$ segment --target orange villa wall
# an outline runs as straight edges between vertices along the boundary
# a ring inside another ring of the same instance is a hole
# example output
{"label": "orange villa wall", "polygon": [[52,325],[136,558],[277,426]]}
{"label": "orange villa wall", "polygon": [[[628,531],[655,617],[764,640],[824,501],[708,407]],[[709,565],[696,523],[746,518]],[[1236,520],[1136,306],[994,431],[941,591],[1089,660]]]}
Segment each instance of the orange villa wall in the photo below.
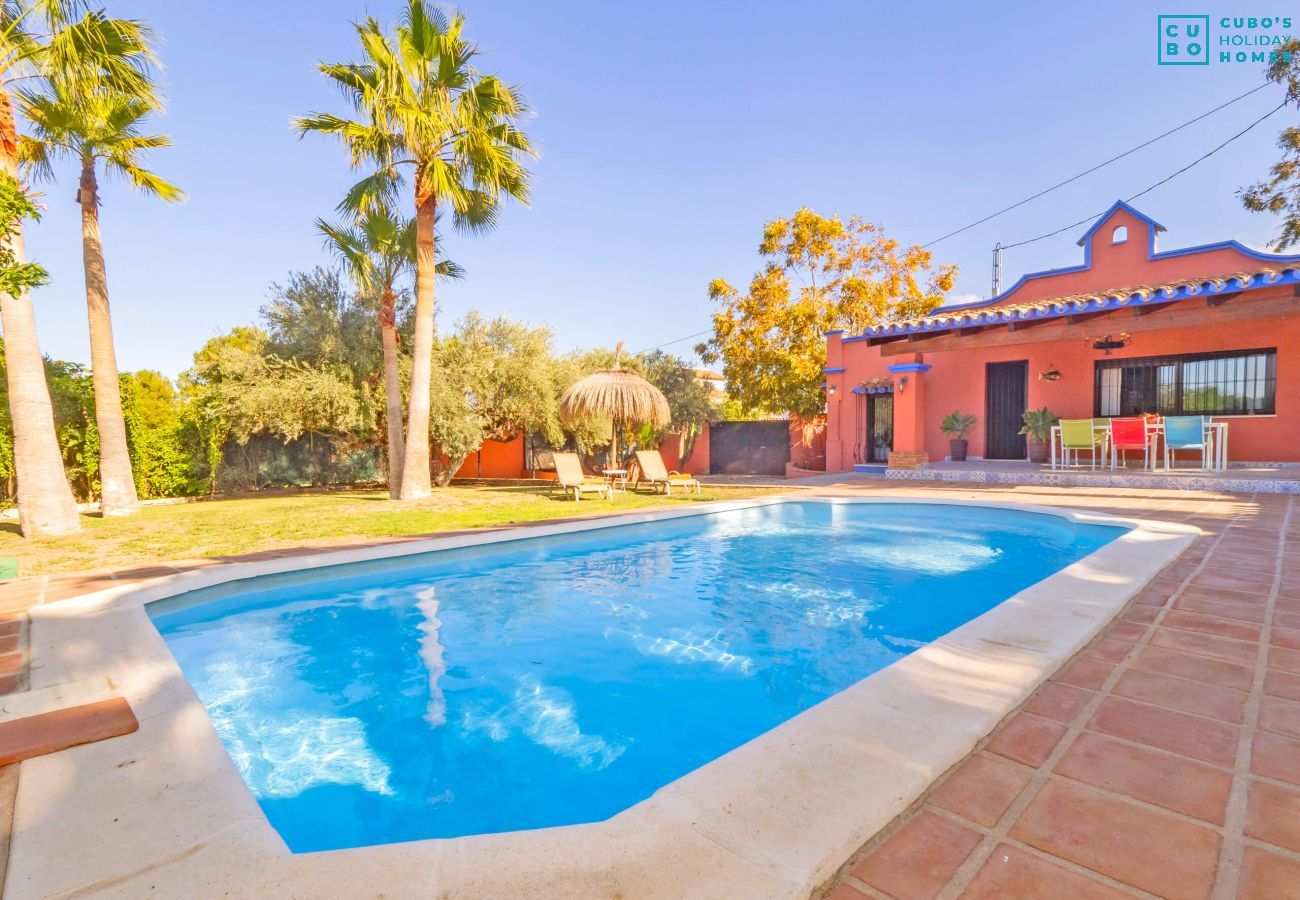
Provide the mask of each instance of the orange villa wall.
{"label": "orange villa wall", "polygon": [[[1094,415],[1094,360],[1105,358],[1080,337],[1022,345],[923,354],[923,361],[933,366],[924,375],[926,400],[921,432],[930,460],[941,460],[948,454],[948,438],[937,428],[941,418],[954,409],[974,414],[980,420],[969,439],[969,455],[984,456],[985,365],[995,362],[1028,359],[1028,407],[1047,406],[1060,417],[1085,418]],[[1153,334],[1135,334],[1127,347],[1112,354],[1113,359],[1223,350],[1277,348],[1276,416],[1218,417],[1229,422],[1229,453],[1232,460],[1300,462],[1300,320],[1296,315],[1235,325],[1227,335],[1218,325],[1171,329]],[[837,388],[828,430],[828,470],[851,470],[855,423],[852,386],[870,377],[893,377],[887,366],[912,357],[882,357],[878,348],[870,348],[864,342],[845,345],[843,388]],[[904,418],[909,406],[902,401],[917,379],[913,376],[902,397],[895,395],[895,445],[910,425]],[[1041,381],[1037,376],[1053,366],[1063,374],[1058,382]],[[1175,316],[1175,310],[1156,314]]]}
{"label": "orange villa wall", "polygon": [[[1084,317],[1072,325],[1065,318],[1013,333],[1003,326],[961,337],[946,335],[869,347],[868,341],[842,342],[849,335],[828,334],[826,382],[836,392],[828,397],[828,470],[850,470],[857,427],[853,387],[872,377],[895,380],[895,450],[921,447],[932,462],[948,455],[948,438],[937,428],[942,417],[957,408],[980,419],[969,439],[969,455],[984,456],[985,366],[992,362],[1028,360],[1028,407],[1048,407],[1061,417],[1091,417],[1094,403],[1094,361],[1106,358],[1089,340],[1129,331],[1129,345],[1112,353],[1114,359],[1206,352],[1276,348],[1276,415],[1215,417],[1229,423],[1229,460],[1300,462],[1300,300],[1291,284],[1249,291],[1210,308],[1202,297],[1181,300],[1137,318],[1131,309]],[[1188,279],[1296,267],[1295,258],[1279,258],[1277,265],[1230,247],[1148,260],[1147,222],[1121,208],[1108,217],[1092,236],[1092,268],[1029,279],[998,300],[997,306]],[[891,373],[888,366],[914,362],[929,364],[930,370],[911,374],[901,395],[898,390],[899,373]],[[1129,236],[1125,244],[1109,245],[1114,226],[1127,225]],[[1057,382],[1042,381],[1039,375],[1053,366],[1063,374]]]}
{"label": "orange villa wall", "polygon": [[[1017,304],[1100,290],[1111,290],[1179,279],[1188,279],[1241,271],[1251,271],[1267,266],[1268,262],[1247,256],[1231,248],[1214,249],[1192,254],[1149,259],[1149,237],[1147,223],[1122,208],[1109,215],[1086,243],[1085,253],[1092,267],[1081,271],[1059,271],[1028,279],[993,306]],[[1120,226],[1128,228],[1128,238],[1123,244],[1111,244],[1111,234]]]}

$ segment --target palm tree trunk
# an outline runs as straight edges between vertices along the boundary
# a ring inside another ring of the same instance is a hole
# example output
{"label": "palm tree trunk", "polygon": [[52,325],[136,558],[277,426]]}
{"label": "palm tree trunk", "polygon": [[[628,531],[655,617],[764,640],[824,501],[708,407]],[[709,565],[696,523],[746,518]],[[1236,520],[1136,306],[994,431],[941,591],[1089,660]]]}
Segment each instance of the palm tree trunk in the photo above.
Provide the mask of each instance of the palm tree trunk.
{"label": "palm tree trunk", "polygon": [[[52,406],[36,332],[34,309],[29,295],[0,294],[0,318],[3,328],[6,375],[14,440],[15,468],[18,482],[17,501],[21,529],[24,537],[37,538],[79,532],[81,525],[74,499],[64,471],[53,418]],[[17,138],[10,98],[0,90],[0,173],[17,178],[16,153]],[[25,261],[25,250],[20,223],[15,223],[11,246],[15,264]]]}
{"label": "palm tree trunk", "polygon": [[404,445],[398,352],[398,338],[395,319],[395,298],[390,285],[384,291],[381,302],[380,319],[386,398],[387,444],[390,498],[397,499],[400,495],[402,480]]}
{"label": "palm tree trunk", "polygon": [[436,197],[432,194],[420,199],[417,187],[416,234],[416,298],[412,368],[400,496],[403,501],[427,498],[432,494],[429,445],[430,398],[435,306],[435,227]]}
{"label": "palm tree trunk", "polygon": [[102,511],[105,516],[129,515],[139,511],[139,502],[133,478],[122,408],[120,383],[115,355],[103,252],[100,234],[94,157],[86,157],[83,162],[78,198],[82,213],[83,258],[89,326],[92,376],[96,421],[100,437],[100,470]]}

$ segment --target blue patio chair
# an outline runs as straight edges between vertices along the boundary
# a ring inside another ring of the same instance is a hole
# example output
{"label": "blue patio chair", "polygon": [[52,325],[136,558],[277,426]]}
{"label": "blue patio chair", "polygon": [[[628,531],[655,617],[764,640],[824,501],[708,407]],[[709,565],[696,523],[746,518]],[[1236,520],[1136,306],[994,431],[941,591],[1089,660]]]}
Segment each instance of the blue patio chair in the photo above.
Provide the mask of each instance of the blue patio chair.
{"label": "blue patio chair", "polygon": [[1207,417],[1199,416],[1174,416],[1164,418],[1164,453],[1166,470],[1171,470],[1176,460],[1176,450],[1200,450],[1202,455],[1201,469],[1209,469],[1209,441],[1207,435]]}

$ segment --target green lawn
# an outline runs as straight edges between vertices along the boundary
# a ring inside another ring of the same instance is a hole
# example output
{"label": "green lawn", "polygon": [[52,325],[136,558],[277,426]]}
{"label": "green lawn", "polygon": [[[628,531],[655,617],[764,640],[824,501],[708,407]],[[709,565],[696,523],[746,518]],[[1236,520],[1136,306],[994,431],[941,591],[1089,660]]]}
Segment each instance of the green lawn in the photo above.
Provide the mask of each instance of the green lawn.
{"label": "green lawn", "polygon": [[612,502],[590,496],[577,503],[533,486],[472,486],[440,488],[429,501],[406,503],[391,502],[384,491],[355,491],[271,496],[144,507],[140,515],[124,519],[104,519],[96,515],[84,515],[82,534],[33,543],[21,538],[16,521],[0,524],[0,557],[19,557],[21,576],[128,566],[363,538],[427,534],[442,531],[522,523],[596,512],[613,512],[742,498],[771,493],[781,489],[737,487],[705,487],[702,494],[667,497],[632,492],[617,495]]}

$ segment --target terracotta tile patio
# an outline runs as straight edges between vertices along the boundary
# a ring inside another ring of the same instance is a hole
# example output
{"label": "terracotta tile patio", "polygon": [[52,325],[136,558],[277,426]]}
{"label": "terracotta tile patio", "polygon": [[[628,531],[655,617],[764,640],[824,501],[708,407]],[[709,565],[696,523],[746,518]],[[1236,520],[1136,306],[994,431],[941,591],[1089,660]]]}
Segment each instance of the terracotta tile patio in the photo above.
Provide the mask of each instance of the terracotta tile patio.
{"label": "terracotta tile patio", "polygon": [[[1146,588],[1093,644],[1072,660],[910,810],[869,842],[821,892],[838,900],[868,897],[1205,897],[1300,898],[1300,520],[1289,496],[1094,488],[919,485],[875,482],[862,485],[865,493],[912,498],[959,497],[1061,506],[1190,522],[1205,532],[1193,547]],[[146,567],[31,579],[0,586],[0,613],[118,585],[228,560],[192,560]],[[0,621],[0,693],[26,688],[22,616]],[[0,874],[4,866],[19,766],[0,767]],[[326,548],[272,551],[277,557]]]}
{"label": "terracotta tile patio", "polygon": [[1194,500],[1149,494],[1076,498],[1066,489],[1031,500],[1192,522],[1206,532],[1187,553],[1147,587],[1096,641],[1043,686],[923,798],[848,861],[826,893],[837,900],[860,898],[1043,897],[1300,898],[1300,632],[1300,520],[1287,497],[1217,498],[1197,508]]}

